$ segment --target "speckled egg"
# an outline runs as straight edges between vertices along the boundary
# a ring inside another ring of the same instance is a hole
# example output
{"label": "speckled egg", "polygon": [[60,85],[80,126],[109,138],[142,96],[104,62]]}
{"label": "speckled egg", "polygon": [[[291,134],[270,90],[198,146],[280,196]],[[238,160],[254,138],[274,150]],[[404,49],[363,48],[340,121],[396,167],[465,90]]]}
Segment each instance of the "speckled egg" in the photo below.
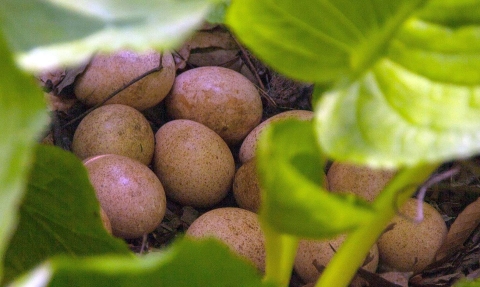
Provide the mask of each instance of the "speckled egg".
{"label": "speckled egg", "polygon": [[260,186],[256,170],[256,166],[255,157],[245,163],[236,171],[233,184],[233,191],[234,197],[239,207],[256,213],[259,209],[261,201],[261,193]]}
{"label": "speckled egg", "polygon": [[198,238],[211,237],[217,238],[230,247],[233,251],[247,259],[255,265],[261,271],[265,271],[265,254],[264,237],[260,227],[258,219],[255,213],[239,208],[228,207],[224,208],[219,208],[208,211],[195,220],[187,231],[185,235]]}
{"label": "speckled egg", "polygon": [[164,186],[167,196],[178,203],[195,207],[210,207],[222,200],[231,188],[235,171],[235,165],[233,156],[228,146],[219,135],[204,125],[190,120],[175,120],[167,123],[160,128],[155,135],[156,141],[154,160],[154,170]]}
{"label": "speckled egg", "polygon": [[365,166],[358,166],[345,163],[334,162],[328,170],[327,174],[330,190],[336,192],[350,192],[362,197],[368,201],[372,202],[394,176],[397,171],[391,170],[372,169]]}
{"label": "speckled egg", "polygon": [[101,155],[89,158],[84,161],[89,177],[101,206],[107,215],[110,221],[113,235],[124,238],[136,238],[152,231],[160,224],[166,211],[166,197],[162,184],[153,172],[146,165],[125,156],[111,155]]}
{"label": "speckled egg", "polygon": [[232,145],[238,143],[260,122],[263,110],[260,96],[255,86],[243,75],[233,70],[221,67],[207,66],[189,70],[177,76],[176,80],[170,93],[165,100],[168,114],[175,119],[187,119],[196,121],[203,124],[216,132],[224,139],[227,144]]}
{"label": "speckled egg", "polygon": [[293,110],[280,113],[267,119],[254,128],[245,138],[242,143],[239,152],[239,160],[244,163],[254,157],[257,147],[257,142],[260,135],[262,131],[269,123],[277,121],[288,118],[293,118],[301,120],[310,120],[314,117],[314,113],[312,111],[302,110]]}
{"label": "speckled egg", "polygon": [[95,155],[108,154],[116,154],[126,156],[137,160],[147,165],[151,162],[154,151],[154,134],[147,120],[140,112],[133,108],[125,105],[113,104],[99,107],[90,113],[81,121],[74,134],[72,145],[72,150],[81,160]]}
{"label": "speckled egg", "polygon": [[115,91],[125,86],[126,84],[150,70],[160,66],[162,69],[147,76],[120,92],[112,98],[107,101],[106,104],[122,104],[130,106],[140,110],[144,110],[154,106],[164,99],[170,90],[175,79],[176,68],[173,57],[170,52],[159,53],[155,51],[140,54],[132,51],[123,50],[115,53],[106,55],[102,54],[96,55],[87,66],[84,72],[77,77],[74,84],[74,92],[77,98],[87,105],[92,106],[101,103],[111,94]]}
{"label": "speckled egg", "polygon": [[401,215],[396,215],[377,242],[380,255],[380,263],[397,270],[406,272],[411,271],[415,273],[421,272],[426,266],[433,262],[436,253],[445,240],[447,233],[447,227],[441,215],[437,210],[427,203],[422,203],[424,218],[419,224],[412,221],[417,216],[417,200],[412,198],[408,200],[400,210]]}
{"label": "speckled egg", "polygon": [[[320,274],[315,264],[325,267],[334,255],[345,239],[345,235],[342,235],[330,240],[300,240],[294,264],[294,268],[297,273],[306,283],[311,282],[315,282],[318,278]],[[376,243],[370,250],[369,254],[365,260],[362,268],[371,272],[375,272],[377,268],[379,260],[379,253]]]}

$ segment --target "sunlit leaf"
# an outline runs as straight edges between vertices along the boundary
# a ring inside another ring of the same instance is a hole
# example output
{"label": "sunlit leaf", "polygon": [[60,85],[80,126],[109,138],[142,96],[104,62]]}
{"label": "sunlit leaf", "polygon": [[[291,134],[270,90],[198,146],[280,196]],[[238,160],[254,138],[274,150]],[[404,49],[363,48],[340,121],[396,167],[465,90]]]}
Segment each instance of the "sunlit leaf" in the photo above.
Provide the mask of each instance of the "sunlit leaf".
{"label": "sunlit leaf", "polygon": [[77,1],[55,0],[4,0],[0,12],[0,23],[11,45],[17,51],[17,58],[23,67],[34,70],[50,68],[60,65],[72,65],[86,59],[96,52],[102,51],[109,52],[123,48],[134,49],[140,51],[153,48],[162,49],[171,49],[178,45],[200,24],[215,4],[223,2],[222,0],[165,0],[155,1],[151,0],[133,1],[111,0],[81,0]]}
{"label": "sunlit leaf", "polygon": [[115,256],[93,257],[82,259],[75,259],[63,257],[50,260],[17,281],[13,286],[18,287],[22,286],[37,287],[49,286],[54,287],[112,286],[135,287],[141,286],[146,287],[171,286],[182,287],[202,287],[206,286],[217,287],[251,287],[272,286],[261,282],[260,274],[252,265],[235,255],[224,245],[213,239],[209,239],[202,241],[196,241],[183,239],[176,242],[166,250],[159,253],[151,253],[145,256],[135,258]]}
{"label": "sunlit leaf", "polygon": [[329,192],[322,187],[324,160],[316,143],[312,122],[302,122],[293,120],[276,123],[264,131],[260,140],[257,153],[260,179],[262,187],[262,203],[260,211],[260,219],[279,232],[306,237],[330,237],[351,230],[372,218],[375,213],[367,203],[352,195],[344,195]]}
{"label": "sunlit leaf", "polygon": [[318,138],[323,148],[335,159],[382,167],[395,167],[430,162],[439,162],[460,157],[465,157],[480,151],[480,86],[463,86],[434,82],[407,69],[388,59],[383,59],[372,70],[353,84],[333,90],[325,94],[317,107],[317,120]]}
{"label": "sunlit leaf", "polygon": [[32,268],[53,255],[64,254],[74,257],[89,255],[114,253],[125,254],[133,256],[124,242],[109,235],[101,223],[99,212],[100,208],[93,189],[88,179],[87,173],[81,162],[72,154],[55,147],[44,146],[40,145],[37,149],[36,156],[25,197],[20,209],[20,221],[16,232],[5,255],[5,282],[10,281],[20,274]]}
{"label": "sunlit leaf", "polygon": [[[0,68],[1,73],[0,84],[0,173],[0,258],[4,257],[4,253],[17,224],[17,213],[19,204],[22,198],[24,189],[27,184],[27,179],[34,151],[33,144],[47,124],[48,118],[42,92],[37,87],[33,78],[22,73],[15,67],[12,57],[0,32],[0,57],[2,61]],[[3,274],[3,264],[0,264],[0,279]]]}

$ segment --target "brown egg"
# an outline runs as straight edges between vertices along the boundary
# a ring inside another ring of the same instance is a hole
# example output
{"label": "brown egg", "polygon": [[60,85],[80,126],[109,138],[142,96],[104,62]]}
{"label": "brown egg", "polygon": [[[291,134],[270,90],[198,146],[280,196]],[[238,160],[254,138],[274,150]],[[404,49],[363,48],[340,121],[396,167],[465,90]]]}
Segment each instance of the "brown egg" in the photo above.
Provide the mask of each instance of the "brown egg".
{"label": "brown egg", "polygon": [[218,134],[202,124],[189,120],[175,120],[167,123],[160,128],[155,135],[156,141],[154,160],[154,169],[164,186],[167,196],[173,200],[182,204],[197,207],[210,207],[222,200],[231,188],[235,171],[235,165],[232,153],[227,145]]}
{"label": "brown egg", "polygon": [[101,106],[90,113],[81,121],[74,134],[72,145],[72,150],[81,160],[95,155],[108,154],[116,154],[130,157],[139,161],[147,165],[151,162],[154,151],[154,134],[147,120],[140,112],[133,108],[128,106],[116,104]]}
{"label": "brown egg", "polygon": [[[319,278],[320,273],[316,267],[316,265],[325,267],[334,255],[345,239],[345,235],[342,235],[330,240],[301,240],[298,249],[294,264],[294,269],[304,282],[314,282]],[[379,260],[379,253],[376,243],[370,250],[369,254],[365,260],[362,268],[371,272],[375,272],[377,268]]]}
{"label": "brown egg", "polygon": [[83,73],[78,76],[74,84],[74,91],[77,98],[87,105],[92,106],[100,103],[115,91],[123,87],[132,80],[150,70],[161,65],[161,71],[153,73],[145,77],[116,95],[111,99],[107,101],[107,104],[122,104],[130,106],[140,110],[144,110],[154,106],[164,99],[170,90],[174,82],[176,69],[173,57],[169,52],[159,53],[155,51],[140,54],[130,51],[123,50],[109,55],[100,54],[95,56],[88,65]]}
{"label": "brown egg", "polygon": [[261,193],[258,177],[256,171],[256,164],[254,158],[243,164],[237,171],[236,171],[233,184],[233,191],[234,197],[239,207],[253,212],[257,212],[260,206],[261,200],[260,191]]}
{"label": "brown egg", "polygon": [[[234,197],[239,207],[257,213],[260,207],[261,201],[261,193],[260,184],[256,169],[256,165],[255,158],[252,158],[244,164],[236,171],[233,184],[233,191]],[[324,178],[323,183],[323,187],[328,191],[328,182],[325,173],[321,172],[321,176]]]}
{"label": "brown egg", "polygon": [[253,129],[247,136],[243,141],[239,151],[239,158],[242,163],[244,163],[254,157],[256,150],[257,146],[257,142],[262,130],[270,123],[273,122],[288,118],[295,118],[301,120],[310,120],[314,117],[314,113],[312,111],[300,110],[293,110],[280,113],[274,116],[267,119]]}
{"label": "brown egg", "polygon": [[412,198],[408,200],[400,210],[401,215],[396,215],[386,230],[382,235],[377,242],[379,250],[381,263],[398,271],[402,271],[406,272],[411,271],[415,273],[421,272],[426,266],[433,262],[436,253],[445,240],[447,232],[447,227],[441,215],[437,210],[427,203],[422,203],[424,218],[419,224],[412,221],[417,216],[417,200]]}
{"label": "brown egg", "polygon": [[176,80],[170,93],[166,99],[166,106],[169,115],[175,119],[189,119],[203,124],[216,132],[224,139],[227,144],[232,145],[238,143],[260,122],[263,110],[260,96],[255,86],[243,75],[233,70],[221,67],[207,66],[209,67],[201,67],[189,70],[177,76]]}
{"label": "brown egg", "polygon": [[130,158],[118,155],[101,155],[86,159],[84,163],[100,204],[110,221],[113,235],[124,238],[136,238],[152,231],[160,224],[166,211],[166,198],[162,184],[151,170],[143,164]]}
{"label": "brown egg", "polygon": [[255,213],[239,208],[227,207],[225,208],[219,208],[208,211],[195,220],[187,230],[186,235],[198,238],[213,237],[222,241],[238,254],[252,262],[259,270],[265,271],[265,254],[264,237],[260,227],[257,216]]}
{"label": "brown egg", "polygon": [[382,170],[374,169],[364,166],[359,166],[338,162],[334,162],[328,170],[327,175],[330,190],[336,192],[350,192],[364,198],[368,201],[372,202],[394,176],[397,171],[391,170]]}

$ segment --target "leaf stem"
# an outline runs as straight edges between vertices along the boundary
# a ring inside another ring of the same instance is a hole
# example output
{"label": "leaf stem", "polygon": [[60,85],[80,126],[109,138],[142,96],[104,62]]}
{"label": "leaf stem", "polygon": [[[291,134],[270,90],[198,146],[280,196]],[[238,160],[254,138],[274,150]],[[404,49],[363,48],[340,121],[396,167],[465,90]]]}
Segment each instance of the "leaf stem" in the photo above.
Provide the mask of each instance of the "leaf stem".
{"label": "leaf stem", "polygon": [[276,286],[283,287],[281,286],[287,287],[290,279],[293,265],[298,245],[299,239],[295,236],[279,233],[268,226],[268,224],[264,224],[261,226],[265,236],[266,256],[266,269],[263,281],[268,283],[272,283]]}
{"label": "leaf stem", "polygon": [[431,164],[413,167],[399,171],[395,177],[386,187],[373,203],[374,210],[377,210],[377,216],[373,217],[371,221],[349,234],[344,242],[340,247],[335,255],[327,266],[315,287],[346,287],[350,283],[359,267],[361,266],[370,249],[384,230],[384,229],[395,215],[399,206],[402,206],[413,194],[419,185],[421,185],[438,166],[438,164]]}

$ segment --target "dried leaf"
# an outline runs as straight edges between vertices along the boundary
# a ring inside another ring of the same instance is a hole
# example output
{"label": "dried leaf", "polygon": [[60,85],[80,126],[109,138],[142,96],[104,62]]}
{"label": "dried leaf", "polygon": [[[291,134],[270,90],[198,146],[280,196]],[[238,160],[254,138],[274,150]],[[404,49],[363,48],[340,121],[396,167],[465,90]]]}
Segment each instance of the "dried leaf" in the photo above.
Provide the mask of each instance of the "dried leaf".
{"label": "dried leaf", "polygon": [[239,49],[238,45],[230,33],[219,26],[215,25],[198,31],[189,38],[180,49],[177,50],[175,54],[175,58],[177,69],[185,69],[187,61],[194,66],[208,66],[219,65],[234,59]]}
{"label": "dried leaf", "polygon": [[456,272],[456,273],[447,274],[433,277],[426,277],[421,274],[416,275],[410,279],[410,286],[415,287],[426,286],[430,287],[437,286],[451,286],[453,281],[454,282],[463,277],[463,276],[460,272]]}
{"label": "dried leaf", "polygon": [[41,72],[37,77],[38,81],[39,80],[40,84],[46,92],[48,92],[53,91],[58,84],[62,81],[65,76],[65,70],[63,69],[55,69],[57,70],[52,70]]}
{"label": "dried leaf", "polygon": [[56,95],[61,96],[64,89],[73,84],[77,76],[83,73],[90,61],[86,61],[85,63],[76,67],[69,69],[65,70],[65,75],[61,81],[56,85],[54,91]]}
{"label": "dried leaf", "polygon": [[208,31],[198,31],[187,41],[187,45],[192,49],[197,49],[216,48],[223,49],[227,50],[238,49],[238,46],[231,34],[227,31],[213,29]]}
{"label": "dried leaf", "polygon": [[[378,286],[387,287],[403,287],[402,285],[398,285],[382,277],[378,273],[371,272],[362,268],[359,268],[355,276],[349,286],[350,287],[360,287],[365,286],[380,287]],[[326,267],[317,262],[316,258],[312,263],[321,274]]]}
{"label": "dried leaf", "polygon": [[[356,278],[357,277],[364,279],[359,281],[357,278],[357,282],[363,282],[368,284],[365,286],[379,287],[377,286],[390,287],[401,287],[403,286],[390,281],[390,280],[386,279],[379,275],[379,274],[368,271],[362,268],[360,268],[357,272]],[[355,279],[352,283],[352,285],[355,281]]]}
{"label": "dried leaf", "polygon": [[480,198],[474,202],[469,205],[459,214],[457,218],[451,226],[446,239],[444,243],[437,252],[436,260],[440,260],[445,257],[450,255],[461,248],[465,242],[476,228],[480,222]]}
{"label": "dried leaf", "polygon": [[408,287],[408,281],[412,274],[412,272],[399,272],[393,271],[391,272],[387,272],[379,274],[381,277],[391,282],[403,287]]}

